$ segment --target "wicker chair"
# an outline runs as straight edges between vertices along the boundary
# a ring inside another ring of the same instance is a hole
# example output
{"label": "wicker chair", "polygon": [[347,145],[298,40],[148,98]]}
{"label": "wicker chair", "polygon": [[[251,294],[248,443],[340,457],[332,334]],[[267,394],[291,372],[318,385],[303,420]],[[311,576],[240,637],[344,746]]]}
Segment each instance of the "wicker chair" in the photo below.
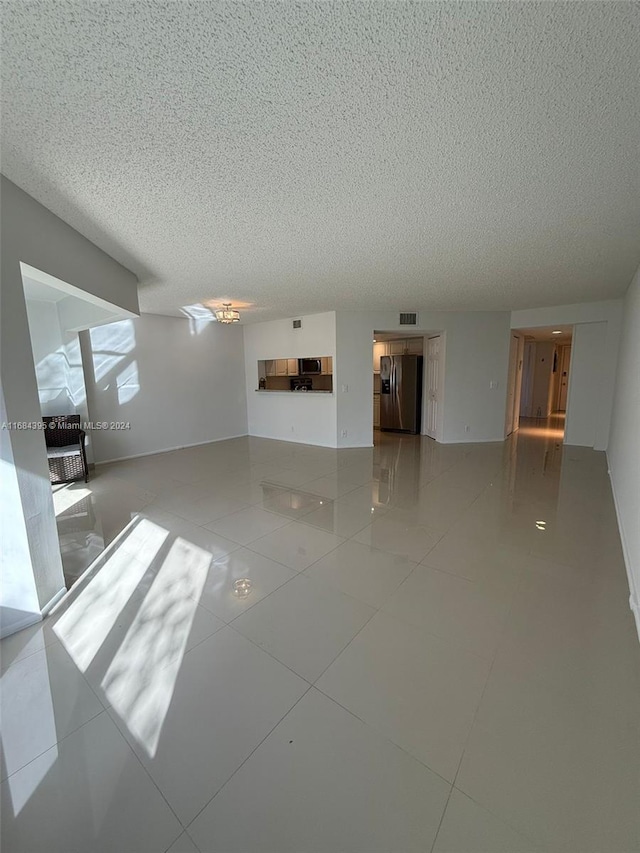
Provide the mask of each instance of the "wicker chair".
{"label": "wicker chair", "polygon": [[49,416],[42,419],[45,426],[44,432],[49,466],[51,484],[65,483],[83,479],[86,483],[88,479],[88,469],[85,448],[86,433],[80,428],[80,415],[63,415],[59,416]]}

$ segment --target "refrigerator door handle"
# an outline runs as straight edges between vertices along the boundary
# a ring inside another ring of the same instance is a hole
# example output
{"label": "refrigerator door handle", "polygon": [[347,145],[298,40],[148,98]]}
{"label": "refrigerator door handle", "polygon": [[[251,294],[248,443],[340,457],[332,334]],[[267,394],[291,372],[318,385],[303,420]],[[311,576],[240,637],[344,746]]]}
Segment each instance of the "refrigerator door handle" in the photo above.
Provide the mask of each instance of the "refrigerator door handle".
{"label": "refrigerator door handle", "polygon": [[403,429],[402,416],[402,412],[400,404],[400,389],[398,384],[397,367],[396,359],[394,357],[393,362],[393,378],[394,398],[394,402],[397,424],[400,429]]}

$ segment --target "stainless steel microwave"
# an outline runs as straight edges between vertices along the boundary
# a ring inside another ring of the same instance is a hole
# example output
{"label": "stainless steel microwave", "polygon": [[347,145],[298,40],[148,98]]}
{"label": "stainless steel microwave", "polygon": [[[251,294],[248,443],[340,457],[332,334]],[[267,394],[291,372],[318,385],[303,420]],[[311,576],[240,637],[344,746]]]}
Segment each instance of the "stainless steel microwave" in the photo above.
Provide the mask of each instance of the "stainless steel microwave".
{"label": "stainless steel microwave", "polygon": [[298,359],[298,370],[299,374],[321,374],[322,370],[321,359],[308,358]]}

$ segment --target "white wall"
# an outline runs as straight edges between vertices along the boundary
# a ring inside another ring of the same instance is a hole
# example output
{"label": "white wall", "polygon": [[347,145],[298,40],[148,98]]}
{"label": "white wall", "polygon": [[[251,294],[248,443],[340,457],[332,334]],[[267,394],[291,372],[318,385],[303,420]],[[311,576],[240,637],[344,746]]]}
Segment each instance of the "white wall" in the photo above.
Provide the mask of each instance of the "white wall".
{"label": "white wall", "polygon": [[[0,183],[1,272],[0,305],[0,370],[7,417],[10,421],[37,422],[40,418],[40,409],[23,286],[21,263],[43,270],[117,310],[137,313],[138,307],[136,279],[134,275],[9,181],[2,176]],[[43,612],[64,588],[64,584],[44,441],[41,430],[16,430],[8,434],[26,533],[26,548],[19,571],[26,578],[30,573],[35,581],[39,609]]]}
{"label": "white wall", "polygon": [[[301,316],[302,328],[294,331],[291,318],[244,326],[246,392],[249,435],[333,447],[337,445],[336,430],[336,312]],[[331,355],[334,366],[334,392],[330,394],[296,394],[284,392],[259,392],[257,362],[264,359],[281,358],[300,358]],[[370,389],[368,404],[372,410],[372,349],[369,345],[367,366]]]}
{"label": "white wall", "polygon": [[55,302],[27,299],[26,303],[29,326],[41,411],[43,415],[70,414],[75,413],[75,408],[71,398],[67,358]]}
{"label": "white wall", "polygon": [[[510,333],[508,312],[420,312],[420,330],[410,330],[411,335],[444,332],[446,340],[443,399],[443,428],[442,441],[446,443],[492,441],[503,441],[504,431]],[[337,312],[337,351],[334,384],[337,390],[338,446],[371,446],[373,441],[372,418],[372,343],[374,330],[407,332],[407,327],[399,327],[398,312]]]}
{"label": "white wall", "polygon": [[585,446],[600,450],[605,449],[602,423],[603,413],[601,405],[606,357],[607,322],[579,324],[574,327],[572,350],[572,362],[570,367],[567,403],[567,415],[564,440],[565,444]]}
{"label": "white wall", "polygon": [[[0,595],[0,638],[40,620],[40,607],[33,573],[22,571],[30,562],[28,537],[21,501],[17,472],[14,463],[9,432],[0,428],[0,570],[1,574]],[[2,423],[7,420],[4,397],[0,388],[0,418]]]}
{"label": "white wall", "polygon": [[611,479],[631,591],[631,603],[640,637],[640,268],[628,291],[624,301],[623,324],[612,414],[610,443],[607,453]]}
{"label": "white wall", "polygon": [[243,328],[239,326],[222,326],[214,322],[199,325],[197,332],[189,320],[155,315],[144,315],[136,319],[100,326],[81,333],[90,421],[129,422],[132,428],[125,430],[93,431],[95,462],[102,462],[219,440],[247,434],[247,423],[243,347]]}
{"label": "white wall", "polygon": [[511,328],[526,328],[556,325],[574,325],[574,333],[566,417],[565,443],[592,447],[597,450],[605,450],[608,444],[611,413],[622,318],[622,300],[607,301],[512,311],[511,316]]}

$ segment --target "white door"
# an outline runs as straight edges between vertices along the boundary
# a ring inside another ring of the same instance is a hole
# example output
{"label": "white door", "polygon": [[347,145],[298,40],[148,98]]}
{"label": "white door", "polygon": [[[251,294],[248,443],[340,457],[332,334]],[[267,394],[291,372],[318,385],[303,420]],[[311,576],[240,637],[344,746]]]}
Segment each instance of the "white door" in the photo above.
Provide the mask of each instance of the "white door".
{"label": "white door", "polygon": [[437,336],[428,339],[427,358],[427,413],[426,434],[435,439],[437,435],[438,418],[440,399],[439,379],[440,371],[440,350],[441,336]]}

